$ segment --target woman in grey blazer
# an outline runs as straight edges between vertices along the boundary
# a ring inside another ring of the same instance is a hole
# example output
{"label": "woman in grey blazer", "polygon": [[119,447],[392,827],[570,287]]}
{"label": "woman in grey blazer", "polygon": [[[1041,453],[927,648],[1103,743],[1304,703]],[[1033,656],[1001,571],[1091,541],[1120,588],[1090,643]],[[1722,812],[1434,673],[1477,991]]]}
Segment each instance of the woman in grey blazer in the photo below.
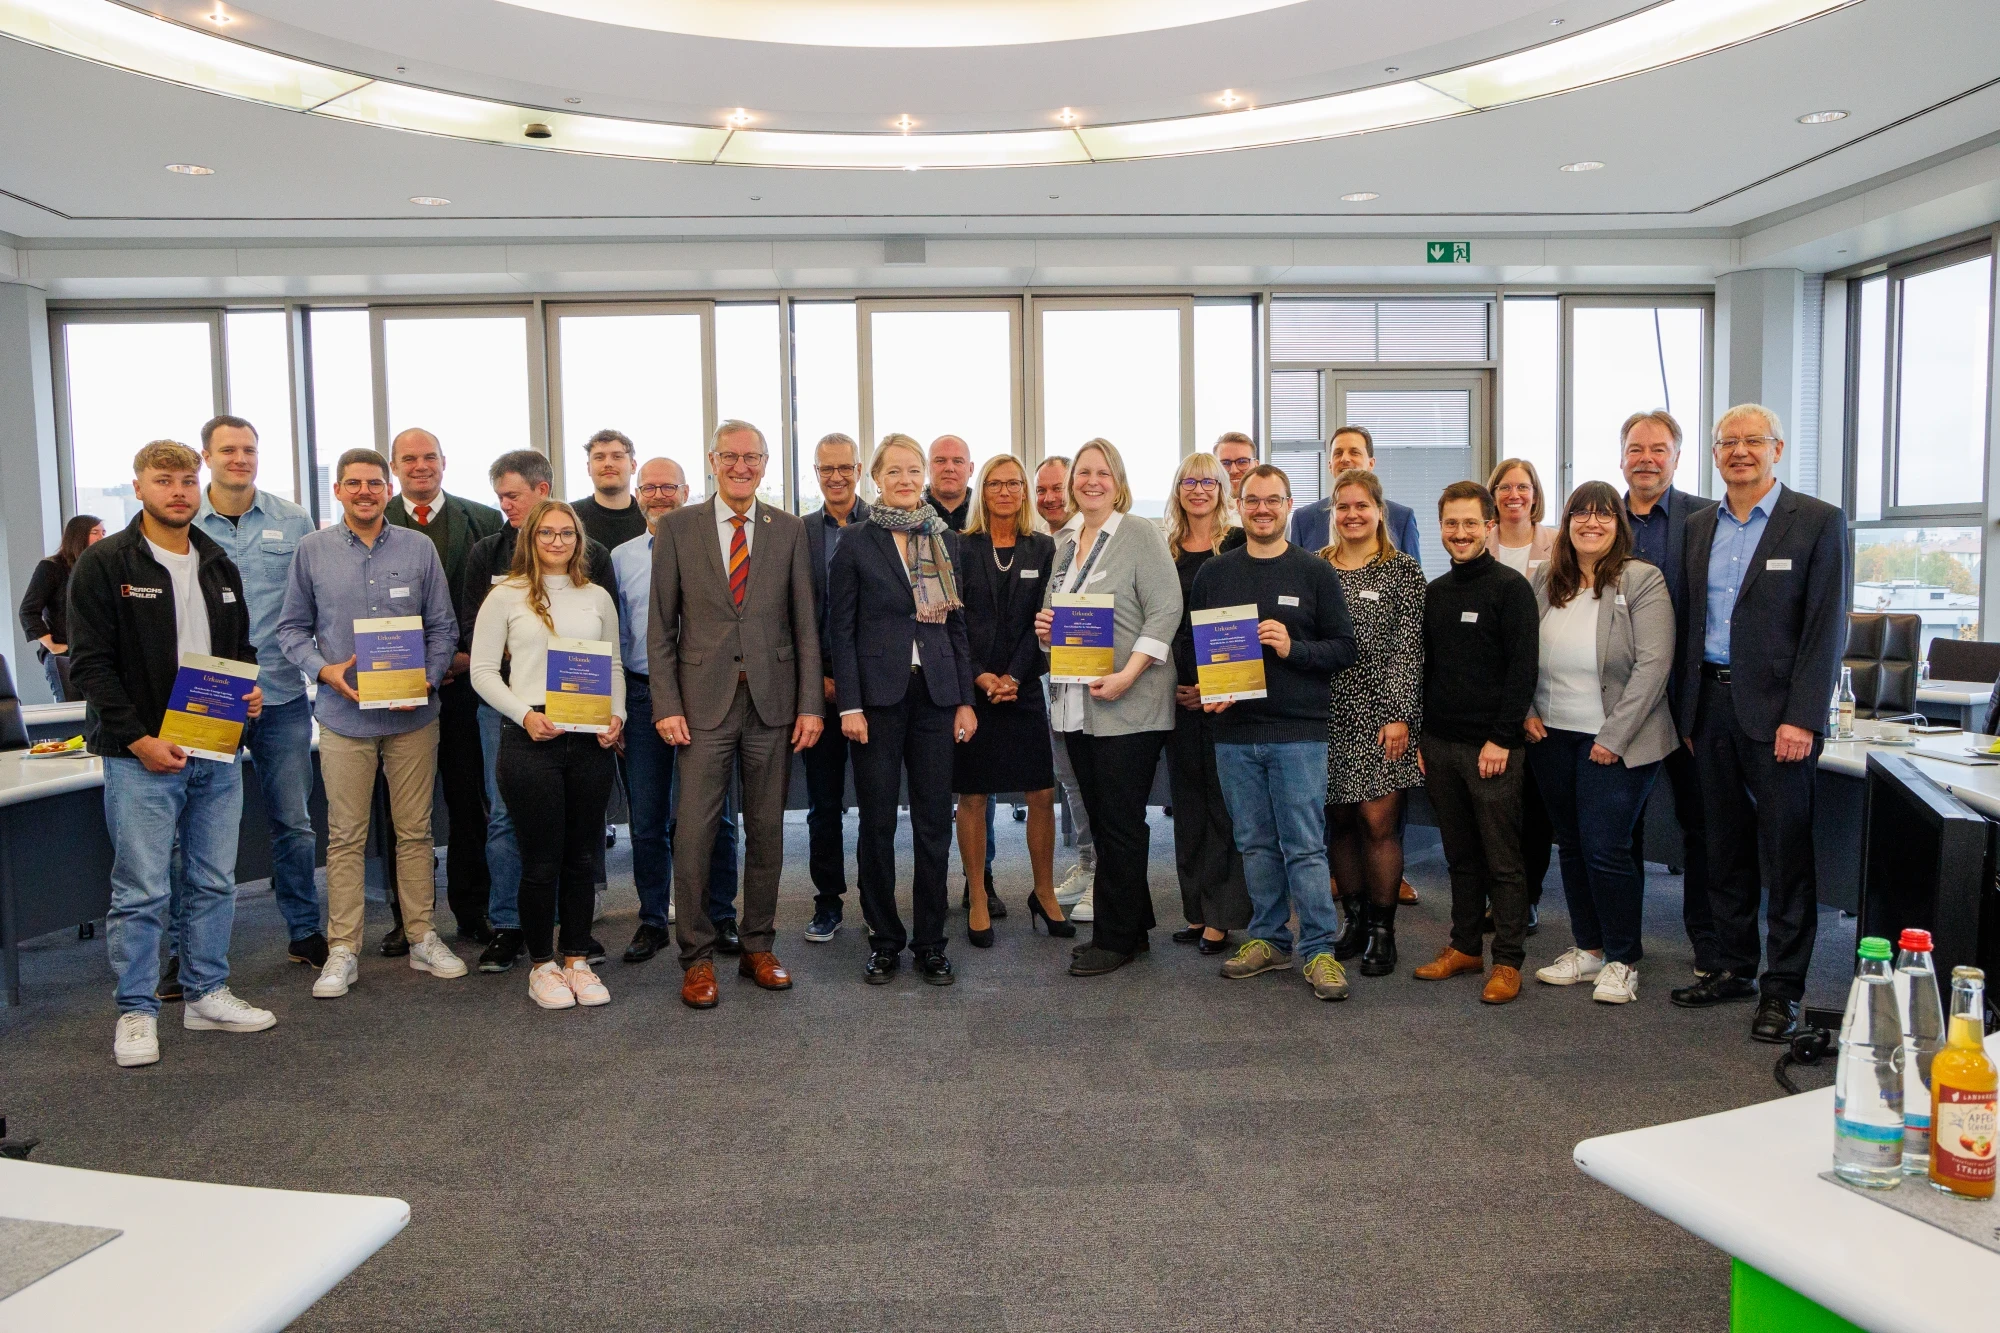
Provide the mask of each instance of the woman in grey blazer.
{"label": "woman in grey blazer", "polygon": [[1113,598],[1113,671],[1086,684],[1051,684],[1051,724],[1068,750],[1098,850],[1092,940],[1073,957],[1070,974],[1089,977],[1114,971],[1148,948],[1147,932],[1155,923],[1147,875],[1151,843],[1145,808],[1162,750],[1173,729],[1175,672],[1156,668],[1169,661],[1182,613],[1181,584],[1163,534],[1151,520],[1129,515],[1131,496],[1121,456],[1110,442],[1097,438],[1078,449],[1068,482],[1074,515],[1056,536],[1056,553],[1035,631],[1045,649],[1050,645],[1051,598],[1058,593],[1110,594]]}
{"label": "woman in grey blazer", "polygon": [[1575,945],[1535,976],[1549,985],[1570,985],[1592,980],[1595,1000],[1620,1004],[1636,999],[1644,882],[1633,855],[1633,834],[1663,760],[1677,742],[1665,692],[1676,646],[1674,619],[1665,579],[1657,568],[1632,558],[1632,537],[1619,494],[1605,482],[1588,482],[1574,490],[1567,503],[1551,557],[1532,580],[1540,609],[1540,665],[1535,706],[1526,720],[1529,764],[1555,828]]}

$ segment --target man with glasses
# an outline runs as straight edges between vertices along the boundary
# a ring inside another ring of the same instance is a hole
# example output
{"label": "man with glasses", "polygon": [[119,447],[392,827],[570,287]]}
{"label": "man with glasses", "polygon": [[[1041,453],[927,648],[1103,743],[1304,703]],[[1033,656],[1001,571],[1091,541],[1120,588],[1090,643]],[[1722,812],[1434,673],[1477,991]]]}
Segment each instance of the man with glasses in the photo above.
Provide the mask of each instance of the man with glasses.
{"label": "man with glasses", "polygon": [[[1096,864],[1095,848],[1088,817],[1065,743],[1057,735],[1053,745],[1055,774],[1074,835],[1079,861],[1057,882],[1056,893],[1058,903],[1069,910],[1088,896],[1094,884]],[[1054,455],[1045,459],[1035,472],[1034,491],[1036,510],[1051,532],[1059,531],[1072,515],[1068,491],[1070,461],[1066,456]],[[1094,913],[1067,911],[1068,919],[1089,921]],[[1041,688],[1049,689],[1045,679]]]}
{"label": "man with glasses", "polygon": [[739,974],[766,989],[788,989],[792,980],[773,953],[776,902],[783,861],[784,814],[792,753],[807,751],[821,735],[825,702],[809,548],[802,520],[757,499],[769,454],[761,430],[733,418],[717,426],[708,460],[717,488],[707,500],[664,516],[655,533],[647,650],[656,732],[681,753],[679,811],[689,855],[675,886],[678,943],[685,973],[681,999],[692,1008],[712,1008],[720,999],[712,961],[716,932],[704,902],[712,846],[732,776],[740,773],[746,845]]}
{"label": "man with glasses", "polygon": [[595,432],[583,446],[588,472],[594,489],[591,497],[571,502],[589,537],[609,551],[646,534],[648,526],[643,509],[636,503],[631,489],[636,467],[636,450],[631,440],[619,430],[607,429]]}
{"label": "man with glasses", "polygon": [[[1251,437],[1242,432],[1230,431],[1218,437],[1212,451],[1229,480],[1233,501],[1240,506],[1244,481],[1257,464],[1255,444]],[[1217,551],[1225,552],[1245,545],[1248,539],[1246,525],[1240,522],[1225,533]]]}
{"label": "man with glasses", "polygon": [[[1845,634],[1846,520],[1840,509],[1781,485],[1774,473],[1785,447],[1777,414],[1759,404],[1743,404],[1726,411],[1715,427],[1712,457],[1726,488],[1724,502],[1688,519],[1675,717],[1695,760],[1706,826],[1711,902],[1718,944],[1715,973],[1669,995],[1675,1005],[1699,1008],[1758,996],[1750,1033],[1755,1040],[1783,1044],[1794,1035],[1816,933],[1816,877],[1812,822],[1815,775]],[[1757,982],[1759,907],[1768,891],[1765,971]]]}
{"label": "man with glasses", "polygon": [[[672,894],[676,824],[674,812],[675,752],[655,730],[647,647],[654,540],[660,521],[680,506],[688,491],[681,466],[668,458],[654,458],[639,468],[637,494],[650,526],[648,534],[624,544],[611,553],[620,618],[621,657],[626,676],[626,719],[623,763],[630,809],[633,873],[640,906],[640,923],[622,958],[628,964],[647,961],[668,944],[675,915]],[[718,930],[718,952],[738,952],[735,906],[738,854],[733,792],[726,800],[710,857],[709,913]]]}
{"label": "man with glasses", "polygon": [[[446,852],[447,899],[456,920],[459,942],[490,943],[491,929],[485,913],[490,894],[490,874],[484,851],[487,818],[480,769],[479,701],[468,678],[470,625],[439,689],[439,772],[451,833]],[[400,492],[383,509],[386,523],[422,532],[435,544],[445,572],[452,607],[462,603],[468,556],[474,544],[498,530],[504,521],[499,510],[443,492],[446,460],[437,437],[427,430],[411,427],[392,439],[390,462]],[[384,952],[397,957],[407,949],[407,933],[399,928],[384,943]]]}
{"label": "man with glasses", "polygon": [[[815,911],[804,937],[811,942],[829,942],[835,937],[843,918],[843,901],[846,884],[843,827],[849,754],[848,742],[839,727],[825,727],[816,743],[804,755],[807,786],[810,871],[815,890]],[[831,666],[828,592],[831,564],[845,528],[855,520],[858,495],[858,446],[850,436],[835,431],[822,438],[814,450],[814,470],[823,500],[822,507],[804,516],[823,673]],[[836,690],[831,675],[822,675],[823,700],[831,705]]]}
{"label": "man with glasses", "polygon": [[[1373,437],[1365,427],[1345,424],[1334,432],[1328,446],[1328,490],[1335,479],[1346,470],[1375,471]],[[1315,552],[1330,544],[1332,499],[1331,495],[1293,514],[1289,536],[1293,544]],[[1417,519],[1412,508],[1391,500],[1385,500],[1385,517],[1392,542],[1398,550],[1421,562]]]}
{"label": "man with glasses", "polygon": [[924,497],[952,531],[961,532],[968,517],[971,497],[970,490],[973,466],[968,447],[963,439],[954,435],[942,435],[932,442],[928,453],[927,486]]}
{"label": "man with glasses", "polygon": [[[276,635],[289,661],[319,683],[314,713],[320,725],[321,774],[327,800],[328,959],[312,989],[316,998],[343,997],[356,981],[364,910],[365,848],[378,766],[386,778],[396,850],[396,878],[412,969],[447,978],[462,977],[468,969],[431,926],[436,897],[431,816],[439,730],[437,693],[458,648],[458,634],[444,568],[431,539],[385,522],[392,469],[374,449],[351,449],[341,455],[334,470],[334,492],[344,510],[342,522],[305,536],[298,544]],[[427,699],[419,705],[363,708],[357,686],[356,621],[419,616],[422,623]]]}
{"label": "man with glasses", "polygon": [[[1677,623],[1686,608],[1685,558],[1687,523],[1692,516],[1714,508],[1717,502],[1679,490],[1673,483],[1680,462],[1683,431],[1677,420],[1665,410],[1633,413],[1621,431],[1621,470],[1628,484],[1624,504],[1633,535],[1633,554],[1663,570]],[[1705,826],[1694,756],[1685,746],[1676,747],[1663,763],[1682,834],[1683,924],[1692,946],[1697,979],[1703,979],[1720,970],[1714,917],[1710,903]],[[1634,854],[1644,883],[1644,819],[1635,834]],[[1677,697],[1670,682],[1669,699]]]}
{"label": "man with glasses", "polygon": [[[482,699],[475,716],[481,743],[481,769],[488,813],[484,853],[491,880],[486,910],[494,934],[476,964],[482,973],[505,973],[519,957],[524,944],[518,909],[521,860],[513,822],[498,788],[496,765],[504,717]],[[503,521],[500,529],[477,542],[469,552],[458,606],[459,652],[468,653],[477,615],[493,585],[508,577],[519,534],[518,525],[535,504],[552,493],[552,469],[548,457],[528,448],[503,454],[488,470]],[[609,553],[595,540],[586,540],[586,555],[593,582],[617,597]],[[603,948],[596,946],[589,960],[594,965],[603,962]]]}

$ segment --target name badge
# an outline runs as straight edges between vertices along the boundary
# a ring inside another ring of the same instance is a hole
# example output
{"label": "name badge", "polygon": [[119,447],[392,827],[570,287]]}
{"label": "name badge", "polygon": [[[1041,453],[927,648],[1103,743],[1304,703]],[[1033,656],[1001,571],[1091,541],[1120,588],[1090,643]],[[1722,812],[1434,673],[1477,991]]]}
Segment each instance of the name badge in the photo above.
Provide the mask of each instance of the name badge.
{"label": "name badge", "polygon": [[282,530],[272,529],[266,529],[262,531],[262,540],[273,541],[283,540],[284,535]]}
{"label": "name badge", "polygon": [[389,598],[396,599],[406,598],[409,594],[409,589],[406,587],[397,587],[389,589]]}
{"label": "name badge", "polygon": [[1025,568],[1020,571],[1019,577],[1023,580],[1036,580],[1040,578],[1041,570],[1038,568]]}
{"label": "name badge", "polygon": [[1358,596],[1363,600],[1376,601],[1380,601],[1380,595],[1377,590],[1367,589],[1363,589],[1358,592]]}
{"label": "name badge", "polygon": [[1462,623],[1476,623],[1480,614],[1476,611],[1463,611],[1460,618]]}
{"label": "name badge", "polygon": [[1625,595],[1621,593],[1616,595],[1615,600],[1615,605],[1622,607],[1627,606],[1627,599]]}
{"label": "name badge", "polygon": [[1278,606],[1291,607],[1298,607],[1300,604],[1299,598],[1295,596],[1285,595],[1280,595],[1277,599]]}
{"label": "name badge", "polygon": [[234,604],[237,600],[235,593],[231,590],[224,588],[221,592],[222,601],[226,604]]}
{"label": "name badge", "polygon": [[1793,563],[1790,558],[1784,559],[1768,559],[1766,565],[1767,572],[1787,572],[1791,571]]}

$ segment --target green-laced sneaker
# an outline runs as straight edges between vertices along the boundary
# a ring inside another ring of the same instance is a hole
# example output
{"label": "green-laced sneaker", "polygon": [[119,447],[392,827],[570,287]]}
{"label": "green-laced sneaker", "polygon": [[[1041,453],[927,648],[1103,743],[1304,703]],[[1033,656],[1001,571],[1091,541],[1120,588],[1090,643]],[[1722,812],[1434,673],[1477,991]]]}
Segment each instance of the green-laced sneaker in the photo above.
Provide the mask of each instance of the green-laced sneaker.
{"label": "green-laced sneaker", "polygon": [[1233,957],[1223,964],[1220,970],[1221,976],[1228,979],[1244,979],[1267,972],[1292,968],[1293,960],[1290,954],[1280,952],[1266,940],[1253,938],[1242,945]]}
{"label": "green-laced sneaker", "polygon": [[1338,1001],[1348,998],[1349,986],[1344,969],[1330,952],[1313,955],[1304,972],[1305,979],[1311,984],[1316,998],[1325,1001]]}

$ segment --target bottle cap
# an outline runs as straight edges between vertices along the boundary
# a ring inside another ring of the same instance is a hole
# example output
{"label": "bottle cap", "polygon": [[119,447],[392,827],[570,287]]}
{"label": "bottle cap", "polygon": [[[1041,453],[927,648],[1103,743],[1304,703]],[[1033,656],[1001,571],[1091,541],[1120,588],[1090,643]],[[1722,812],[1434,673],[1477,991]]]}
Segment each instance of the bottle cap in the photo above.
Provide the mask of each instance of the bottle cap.
{"label": "bottle cap", "polygon": [[1891,949],[1887,939],[1879,936],[1867,936],[1859,941],[1857,952],[1859,958],[1872,961],[1883,961],[1891,958]]}
{"label": "bottle cap", "polygon": [[1977,967],[1961,965],[1953,968],[1952,979],[1956,981],[1978,981],[1983,984],[1985,977],[1984,971]]}
{"label": "bottle cap", "polygon": [[1929,931],[1913,928],[1906,928],[1900,934],[1898,945],[1901,950],[1927,952],[1933,950],[1933,941]]}

